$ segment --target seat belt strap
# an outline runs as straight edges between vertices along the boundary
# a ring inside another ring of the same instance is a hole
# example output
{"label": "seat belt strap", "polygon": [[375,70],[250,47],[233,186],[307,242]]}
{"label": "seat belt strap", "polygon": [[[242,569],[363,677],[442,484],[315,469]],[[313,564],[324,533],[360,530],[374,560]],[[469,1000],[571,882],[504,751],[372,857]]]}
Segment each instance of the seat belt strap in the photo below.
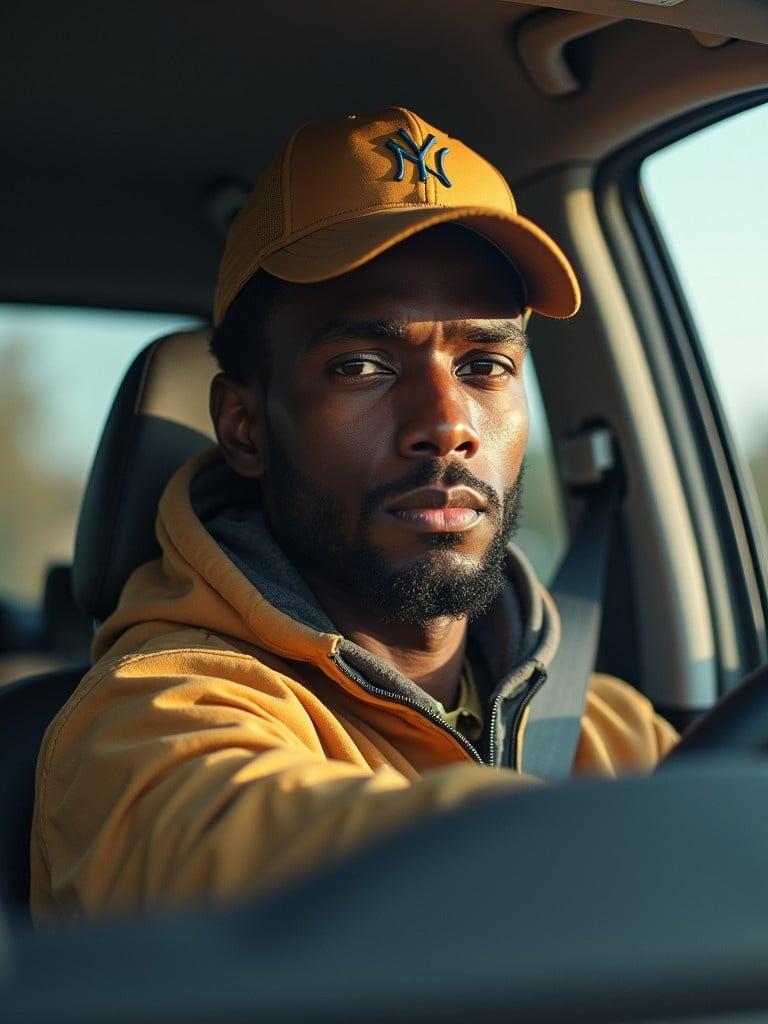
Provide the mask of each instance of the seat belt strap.
{"label": "seat belt strap", "polygon": [[546,680],[530,702],[520,765],[523,772],[551,781],[562,780],[570,775],[580,735],[590,677],[594,668],[599,641],[604,597],[604,578],[621,488],[621,478],[618,469],[602,466],[585,489],[586,508],[568,551],[556,575],[551,592],[561,618],[561,636],[559,648],[546,674]]}

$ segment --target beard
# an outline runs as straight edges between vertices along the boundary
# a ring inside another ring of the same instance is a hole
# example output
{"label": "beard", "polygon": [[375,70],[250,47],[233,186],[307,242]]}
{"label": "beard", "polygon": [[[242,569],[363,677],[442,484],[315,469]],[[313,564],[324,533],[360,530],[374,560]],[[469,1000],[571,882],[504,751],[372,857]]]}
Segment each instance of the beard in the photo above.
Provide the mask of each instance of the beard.
{"label": "beard", "polygon": [[[506,547],[518,528],[524,468],[500,500],[493,488],[474,477],[462,463],[443,464],[441,459],[423,459],[407,477],[372,490],[362,500],[358,529],[351,542],[344,537],[344,510],[333,496],[306,478],[293,464],[276,438],[269,433],[269,478],[273,507],[280,510],[279,544],[300,573],[332,582],[346,591],[351,599],[376,612],[386,622],[423,626],[439,618],[474,619],[486,611],[505,584]],[[428,549],[424,554],[399,565],[386,558],[368,542],[368,528],[375,511],[385,499],[419,487],[433,485],[448,486],[465,485],[483,494],[487,502],[486,514],[496,526],[483,558],[446,557],[446,552],[461,547],[462,533],[436,533],[423,537]]]}

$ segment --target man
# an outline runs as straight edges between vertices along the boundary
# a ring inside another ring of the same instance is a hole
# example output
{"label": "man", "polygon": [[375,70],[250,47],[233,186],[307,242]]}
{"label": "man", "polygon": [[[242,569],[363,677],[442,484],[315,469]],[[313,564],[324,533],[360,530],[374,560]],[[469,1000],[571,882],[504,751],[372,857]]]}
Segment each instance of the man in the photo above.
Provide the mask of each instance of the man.
{"label": "man", "polygon": [[[580,305],[575,275],[553,240],[517,213],[507,184],[490,163],[404,109],[304,126],[290,140],[232,226],[216,291],[214,351],[224,372],[213,381],[210,405],[220,447],[177,472],[161,500],[157,527],[164,558],[136,571],[94,643],[96,664],[48,731],[40,756],[33,840],[33,911],[40,918],[235,897],[264,891],[429,814],[532,782],[514,770],[525,738],[525,706],[558,646],[557,610],[519,552],[507,545],[516,523],[528,420],[522,371],[529,313],[569,317]],[[618,680],[593,678],[574,770],[605,774],[651,768],[676,738],[643,697]]]}

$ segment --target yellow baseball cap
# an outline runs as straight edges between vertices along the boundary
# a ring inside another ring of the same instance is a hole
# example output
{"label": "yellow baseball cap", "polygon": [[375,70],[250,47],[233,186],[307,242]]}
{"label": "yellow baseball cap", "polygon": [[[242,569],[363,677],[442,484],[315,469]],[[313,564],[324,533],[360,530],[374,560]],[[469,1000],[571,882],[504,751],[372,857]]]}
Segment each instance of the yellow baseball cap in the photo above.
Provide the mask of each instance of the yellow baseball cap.
{"label": "yellow baseball cap", "polygon": [[456,223],[475,231],[502,251],[516,267],[525,285],[527,307],[550,317],[571,317],[580,307],[580,290],[573,268],[557,244],[539,226],[519,215],[512,192],[499,170],[467,146],[435,128],[407,109],[394,107],[379,112],[308,123],[297,130],[259,180],[231,226],[220,266],[214,301],[214,323],[218,325],[240,290],[260,267],[284,281],[300,283],[320,282],[351,271],[420,231],[442,223]]}

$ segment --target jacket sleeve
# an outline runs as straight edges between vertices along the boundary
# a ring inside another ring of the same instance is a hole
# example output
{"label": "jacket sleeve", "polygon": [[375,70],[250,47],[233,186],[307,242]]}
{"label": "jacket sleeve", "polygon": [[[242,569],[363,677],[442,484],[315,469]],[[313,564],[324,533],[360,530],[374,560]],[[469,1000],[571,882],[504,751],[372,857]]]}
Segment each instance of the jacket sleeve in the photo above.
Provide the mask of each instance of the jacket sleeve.
{"label": "jacket sleeve", "polygon": [[32,843],[32,912],[36,919],[102,914],[149,906],[232,900],[276,886],[423,815],[453,807],[467,798],[524,785],[522,776],[461,762],[409,779],[386,763],[373,768],[361,760],[329,757],[305,707],[283,677],[266,669],[259,690],[230,678],[211,678],[192,654],[176,653],[172,666],[166,653],[161,674],[149,659],[138,666],[136,658],[101,675],[94,669],[47,732],[39,759]]}
{"label": "jacket sleeve", "polygon": [[650,701],[633,687],[614,677],[602,674],[594,674],[591,679],[581,733],[574,764],[574,773],[583,775],[596,774],[608,777],[626,773],[652,771],[678,741],[679,735],[669,723],[656,713]]}

